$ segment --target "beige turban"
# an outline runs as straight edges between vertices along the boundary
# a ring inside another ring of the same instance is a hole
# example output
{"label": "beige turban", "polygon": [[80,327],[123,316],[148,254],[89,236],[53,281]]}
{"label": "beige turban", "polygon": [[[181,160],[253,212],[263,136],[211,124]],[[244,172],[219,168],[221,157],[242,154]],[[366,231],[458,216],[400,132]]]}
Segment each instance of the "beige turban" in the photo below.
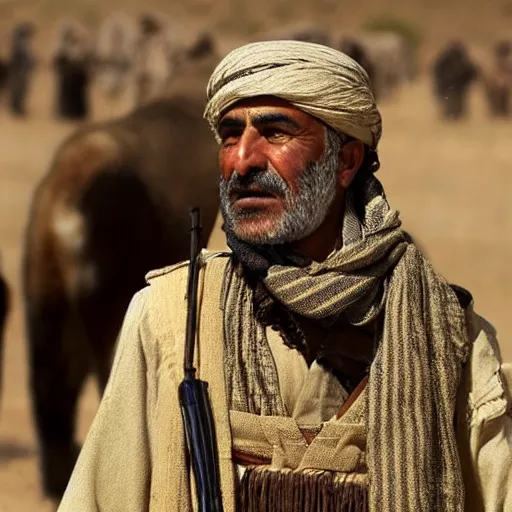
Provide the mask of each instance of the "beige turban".
{"label": "beige turban", "polygon": [[303,111],[319,119],[338,132],[349,135],[365,143],[372,149],[376,148],[382,132],[381,116],[377,108],[367,73],[359,64],[343,53],[322,45],[297,41],[269,41],[248,44],[234,50],[223,59],[212,74],[207,87],[207,105],[204,115],[215,132],[222,116],[230,106],[242,99],[266,95],[282,98]]}

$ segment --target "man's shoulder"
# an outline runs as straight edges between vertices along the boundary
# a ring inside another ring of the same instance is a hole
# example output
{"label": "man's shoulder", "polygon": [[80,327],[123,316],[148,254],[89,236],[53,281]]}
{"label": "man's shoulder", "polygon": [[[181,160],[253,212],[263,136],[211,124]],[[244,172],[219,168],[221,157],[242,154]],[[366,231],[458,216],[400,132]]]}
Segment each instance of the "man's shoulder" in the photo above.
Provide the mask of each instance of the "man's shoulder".
{"label": "man's shoulder", "polygon": [[[184,261],[171,266],[149,272],[146,276],[147,286],[137,293],[134,298],[127,317],[127,322],[139,326],[148,345],[152,345],[173,339],[173,334],[180,337],[184,331],[187,306],[188,263]],[[222,287],[225,267],[230,258],[230,253],[202,251],[200,258],[204,279],[200,279],[201,295],[209,297]]]}
{"label": "man's shoulder", "polygon": [[497,337],[497,333],[493,325],[487,320],[475,312],[472,304],[465,310],[467,332],[472,348],[470,358],[466,366],[467,380],[467,386],[469,393],[470,408],[472,412],[473,421],[484,418],[488,420],[502,414],[511,407],[509,402],[512,392],[512,368],[508,365],[503,364],[500,347]]}
{"label": "man's shoulder", "polygon": [[[177,282],[187,278],[188,274],[189,261],[188,260],[148,272],[145,277],[146,283],[152,286],[163,284],[167,284],[172,281]],[[224,268],[227,263],[230,260],[231,252],[210,251],[204,250],[200,253],[201,266],[210,269],[211,267]]]}

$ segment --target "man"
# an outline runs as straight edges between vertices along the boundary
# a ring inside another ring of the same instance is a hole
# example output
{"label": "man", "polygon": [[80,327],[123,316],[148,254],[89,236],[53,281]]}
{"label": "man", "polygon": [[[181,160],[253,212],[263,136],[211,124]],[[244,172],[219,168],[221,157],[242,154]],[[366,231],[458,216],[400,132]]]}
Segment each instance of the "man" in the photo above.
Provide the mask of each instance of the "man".
{"label": "man", "polygon": [[87,32],[80,24],[71,22],[64,25],[60,32],[58,45],[53,60],[56,82],[56,115],[62,119],[77,120],[83,120],[88,117],[90,108],[89,101],[89,91],[91,68],[91,56]]}
{"label": "man", "polygon": [[511,110],[510,98],[512,89],[512,41],[506,40],[500,40],[494,47],[492,67],[483,77],[486,96],[490,115],[497,117],[509,117]]}
{"label": "man", "polygon": [[8,315],[10,307],[10,291],[6,281],[2,274],[2,270],[1,259],[0,260],[0,391],[3,383],[3,365],[4,343],[4,336],[7,320]]}
{"label": "man", "polygon": [[467,52],[465,45],[458,41],[454,41],[447,46],[438,56],[434,64],[433,75],[435,94],[441,107],[441,112],[444,119],[451,120],[457,120],[463,118],[466,114],[469,89],[478,77],[478,71]]}
{"label": "man", "polygon": [[139,36],[136,45],[134,59],[135,91],[135,101],[137,106],[157,99],[164,91],[169,82],[171,69],[171,57],[169,43],[167,38],[166,27],[163,21],[158,16],[147,13],[142,15],[139,20]]}
{"label": "man", "polygon": [[28,22],[22,22],[17,25],[13,31],[8,73],[9,95],[9,102],[11,113],[18,117],[22,117],[26,115],[26,104],[30,81],[35,65],[35,60],[31,46],[35,32],[35,28],[33,24]]}
{"label": "man", "polygon": [[0,54],[0,104],[2,103],[6,88],[8,84],[9,67],[7,59],[5,59]]}
{"label": "man", "polygon": [[[215,70],[209,82],[205,115],[219,139],[220,193],[225,229],[232,254],[204,254],[199,288],[198,345],[196,360],[199,377],[209,383],[217,439],[224,511],[414,511],[511,510],[512,421],[505,378],[492,328],[473,312],[470,293],[444,282],[411,242],[373,173],[379,166],[376,152],[382,126],[366,73],[356,62],[338,51],[311,43],[280,41],[246,45],[230,53]],[[186,263],[150,274],[149,287],[135,296],[126,317],[109,385],[61,505],[60,511],[197,511],[189,472],[177,390],[182,374],[186,316]]]}
{"label": "man", "polygon": [[119,98],[125,90],[129,80],[134,48],[135,31],[130,19],[126,16],[118,14],[114,14],[106,18],[100,27],[97,39],[94,58],[95,58],[96,79],[107,98],[112,99]]}

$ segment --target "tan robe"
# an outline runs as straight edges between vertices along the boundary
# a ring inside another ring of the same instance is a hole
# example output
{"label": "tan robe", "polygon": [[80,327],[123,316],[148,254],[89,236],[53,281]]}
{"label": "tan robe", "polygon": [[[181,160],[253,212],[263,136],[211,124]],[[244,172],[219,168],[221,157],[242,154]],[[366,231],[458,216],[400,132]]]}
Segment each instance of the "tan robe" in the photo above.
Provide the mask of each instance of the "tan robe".
{"label": "tan robe", "polygon": [[[187,468],[177,388],[182,379],[183,349],[186,323],[186,293],[187,267],[182,264],[152,273],[149,286],[135,296],[126,315],[109,384],[59,509],[60,512],[188,512],[196,509]],[[468,330],[474,345],[460,390],[457,409],[457,438],[466,489],[466,511],[504,512],[512,510],[512,418],[510,405],[511,366],[501,365],[499,351],[492,327],[470,309],[467,310]],[[198,376],[209,382],[219,447],[220,469],[225,512],[235,512],[235,471],[232,459],[232,443],[240,447],[259,427],[241,426],[243,413],[232,413],[233,440],[224,384],[222,344],[222,312],[219,303],[226,259],[220,256],[210,256],[200,281]],[[301,355],[288,349],[274,337],[270,340],[278,372],[281,391],[292,418],[285,420],[293,436],[299,437],[294,425],[313,425],[323,421],[336,408],[330,403],[332,398],[343,400],[343,392],[322,371],[308,370]],[[327,467],[331,460],[337,463],[341,456],[359,468],[364,461],[364,436],[343,445],[335,458],[335,450],[311,453],[302,440],[296,444],[302,448],[299,465],[311,454],[316,464],[323,459]],[[288,441],[266,436],[261,450],[271,450],[272,461],[282,464],[287,462],[277,457],[286,452]],[[364,433],[363,415],[356,414],[364,406],[364,391],[340,421],[359,425]],[[319,379],[326,393],[308,393],[307,379]],[[267,419],[249,419],[263,426]],[[355,446],[343,454],[343,446]],[[355,431],[351,426],[347,435],[353,435]],[[355,414],[358,420],[348,421]]]}

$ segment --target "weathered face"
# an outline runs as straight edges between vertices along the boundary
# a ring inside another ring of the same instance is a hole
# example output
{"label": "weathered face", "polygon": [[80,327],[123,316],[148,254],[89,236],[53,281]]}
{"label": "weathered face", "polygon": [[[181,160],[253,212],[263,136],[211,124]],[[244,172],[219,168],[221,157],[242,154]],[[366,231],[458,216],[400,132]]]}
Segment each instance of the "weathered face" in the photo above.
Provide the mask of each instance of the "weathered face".
{"label": "weathered face", "polygon": [[280,244],[300,240],[315,231],[324,219],[336,194],[337,174],[339,167],[339,144],[327,140],[325,127],[313,117],[290,105],[286,101],[268,97],[248,100],[238,103],[222,117],[218,129],[221,140],[219,155],[221,175],[220,187],[222,212],[226,225],[237,237],[250,243]]}

